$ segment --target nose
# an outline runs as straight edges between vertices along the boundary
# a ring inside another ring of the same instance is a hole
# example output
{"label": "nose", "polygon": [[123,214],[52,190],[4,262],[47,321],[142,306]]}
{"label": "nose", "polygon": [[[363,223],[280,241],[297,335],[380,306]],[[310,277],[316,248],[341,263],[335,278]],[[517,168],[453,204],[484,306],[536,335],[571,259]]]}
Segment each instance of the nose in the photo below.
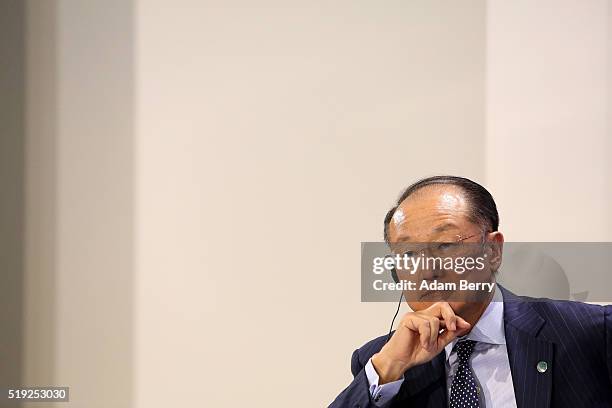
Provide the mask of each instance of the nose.
{"label": "nose", "polygon": [[436,279],[441,279],[445,276],[445,272],[443,268],[435,262],[433,264],[425,262],[419,270],[419,275],[422,280],[426,280],[428,281]]}

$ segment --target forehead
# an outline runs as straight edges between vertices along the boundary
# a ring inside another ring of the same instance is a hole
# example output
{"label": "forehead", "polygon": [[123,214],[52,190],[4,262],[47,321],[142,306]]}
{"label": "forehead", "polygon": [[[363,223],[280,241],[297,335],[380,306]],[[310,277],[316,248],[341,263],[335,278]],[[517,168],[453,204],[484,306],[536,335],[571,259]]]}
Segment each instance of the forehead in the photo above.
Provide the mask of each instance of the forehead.
{"label": "forehead", "polygon": [[460,188],[450,185],[426,186],[411,195],[399,205],[389,223],[388,233],[391,241],[427,242],[436,239],[441,236],[461,235],[471,227],[471,223],[469,219],[469,204],[463,192]]}

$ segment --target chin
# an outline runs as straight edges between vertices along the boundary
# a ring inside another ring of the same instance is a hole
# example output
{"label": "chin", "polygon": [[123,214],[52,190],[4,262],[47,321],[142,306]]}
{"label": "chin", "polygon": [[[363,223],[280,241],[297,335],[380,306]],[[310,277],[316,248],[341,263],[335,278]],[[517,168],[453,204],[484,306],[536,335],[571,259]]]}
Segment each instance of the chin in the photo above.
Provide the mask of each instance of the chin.
{"label": "chin", "polygon": [[461,315],[461,311],[465,310],[467,303],[463,301],[457,301],[453,302],[449,302],[450,307],[451,307],[456,314]]}

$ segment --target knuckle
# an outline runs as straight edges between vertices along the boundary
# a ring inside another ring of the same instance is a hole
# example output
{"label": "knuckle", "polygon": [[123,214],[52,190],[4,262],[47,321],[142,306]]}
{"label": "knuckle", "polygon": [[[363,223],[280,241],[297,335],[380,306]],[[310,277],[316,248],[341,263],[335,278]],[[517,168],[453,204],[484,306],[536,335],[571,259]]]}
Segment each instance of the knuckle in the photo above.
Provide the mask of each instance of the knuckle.
{"label": "knuckle", "polygon": [[414,327],[418,326],[417,321],[412,318],[408,317],[406,317],[401,322],[403,326],[408,327]]}
{"label": "knuckle", "polygon": [[411,315],[413,319],[421,320],[425,318],[427,316],[421,312],[413,312]]}

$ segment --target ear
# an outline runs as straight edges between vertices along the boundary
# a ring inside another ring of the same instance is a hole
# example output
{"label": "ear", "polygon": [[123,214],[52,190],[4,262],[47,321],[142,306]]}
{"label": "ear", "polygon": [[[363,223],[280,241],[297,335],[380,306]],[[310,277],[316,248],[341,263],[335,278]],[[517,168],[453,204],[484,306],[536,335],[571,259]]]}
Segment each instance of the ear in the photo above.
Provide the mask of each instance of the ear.
{"label": "ear", "polygon": [[395,283],[399,283],[399,279],[397,273],[397,271],[395,267],[394,266],[391,270],[391,274],[392,278],[393,279]]}
{"label": "ear", "polygon": [[492,271],[495,272],[498,270],[501,265],[502,261],[504,238],[503,234],[498,231],[497,231],[486,234],[486,246],[485,253],[488,257],[490,266]]}

